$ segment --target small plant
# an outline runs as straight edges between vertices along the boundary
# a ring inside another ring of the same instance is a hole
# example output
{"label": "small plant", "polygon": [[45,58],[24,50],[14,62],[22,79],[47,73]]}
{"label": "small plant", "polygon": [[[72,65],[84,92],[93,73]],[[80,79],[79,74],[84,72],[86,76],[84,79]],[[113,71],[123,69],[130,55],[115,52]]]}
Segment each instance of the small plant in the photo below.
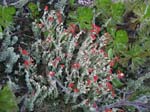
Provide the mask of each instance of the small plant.
{"label": "small plant", "polygon": [[31,18],[37,18],[39,15],[38,7],[35,3],[31,2],[28,4],[28,6],[31,12]]}
{"label": "small plant", "polygon": [[[149,65],[150,49],[150,41],[149,37],[150,33],[150,1],[132,0],[128,1],[114,0],[50,0],[29,2],[25,0],[20,0],[16,2],[8,4],[9,6],[0,6],[0,59],[0,111],[5,112],[15,112],[19,111],[24,112],[33,111],[40,112],[44,111],[53,112],[58,112],[62,111],[67,112],[124,112],[129,111],[133,112],[137,111],[142,112],[148,112],[150,109],[149,105],[150,101],[150,85],[149,81],[150,77],[148,65]],[[13,91],[17,98],[17,101],[14,97]],[[4,86],[7,81],[9,85]],[[46,4],[43,10],[40,9]],[[15,5],[16,9],[11,6]],[[19,106],[19,110],[17,106],[17,102]],[[12,20],[15,16],[15,21]]]}
{"label": "small plant", "polygon": [[[96,102],[101,100],[105,97],[105,101],[101,105],[105,105],[116,101],[115,98],[117,99],[120,98],[120,95],[115,93],[115,89],[123,86],[124,84],[119,80],[125,76],[122,72],[113,74],[111,70],[111,65],[112,67],[111,61],[105,52],[103,48],[106,45],[105,40],[106,39],[103,34],[100,38],[98,35],[100,31],[100,27],[94,24],[93,23],[92,28],[89,32],[85,32],[82,30],[78,33],[74,32],[76,25],[72,24],[66,30],[63,26],[63,22],[62,15],[59,11],[51,11],[45,10],[43,15],[41,19],[41,23],[33,23],[34,26],[40,28],[42,32],[48,32],[48,33],[43,41],[41,40],[34,43],[31,48],[31,51],[35,51],[31,54],[30,54],[35,63],[24,63],[26,73],[26,77],[27,85],[32,95],[32,91],[35,91],[35,94],[31,97],[27,98],[25,103],[29,110],[34,110],[34,105],[41,103],[47,97],[51,95],[54,99],[61,95],[66,104],[70,104],[72,109],[80,108],[84,107],[96,110],[98,109],[98,104]],[[40,65],[44,66],[41,68],[36,68]]]}
{"label": "small plant", "polygon": [[[119,64],[125,67],[130,66],[126,69],[131,70],[131,72],[132,72],[138,69],[147,60],[150,53],[149,54],[149,47],[146,47],[148,50],[144,50],[146,42],[147,43],[149,43],[147,37],[149,31],[143,28],[146,28],[146,24],[148,28],[149,15],[148,11],[150,6],[148,3],[147,5],[142,1],[122,2],[113,2],[110,0],[97,0],[95,1],[96,11],[96,17],[95,19],[98,24],[99,22],[97,21],[103,21],[104,23],[103,27],[109,32],[113,39],[109,44],[108,50],[110,47],[113,51],[113,55],[118,56],[120,57]],[[148,31],[144,34],[143,35],[143,30]],[[137,28],[138,25],[142,27]],[[130,7],[130,10],[127,8]]]}
{"label": "small plant", "polygon": [[78,24],[81,29],[91,29],[91,26],[93,17],[93,13],[92,8],[86,7],[78,7],[76,11],[73,11],[69,13],[69,17],[73,23],[74,23]]}

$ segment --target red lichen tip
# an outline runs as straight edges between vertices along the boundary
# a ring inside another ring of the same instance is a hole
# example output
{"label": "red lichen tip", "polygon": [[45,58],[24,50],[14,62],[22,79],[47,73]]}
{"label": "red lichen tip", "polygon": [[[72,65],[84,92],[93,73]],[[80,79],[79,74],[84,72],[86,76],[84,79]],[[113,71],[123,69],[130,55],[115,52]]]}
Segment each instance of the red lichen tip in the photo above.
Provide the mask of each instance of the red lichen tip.
{"label": "red lichen tip", "polygon": [[55,76],[55,72],[51,71],[50,70],[49,74],[51,77]]}
{"label": "red lichen tip", "polygon": [[45,11],[48,11],[48,7],[47,4],[44,8]]}
{"label": "red lichen tip", "polygon": [[73,88],[74,87],[74,83],[69,83],[68,86],[69,88]]}

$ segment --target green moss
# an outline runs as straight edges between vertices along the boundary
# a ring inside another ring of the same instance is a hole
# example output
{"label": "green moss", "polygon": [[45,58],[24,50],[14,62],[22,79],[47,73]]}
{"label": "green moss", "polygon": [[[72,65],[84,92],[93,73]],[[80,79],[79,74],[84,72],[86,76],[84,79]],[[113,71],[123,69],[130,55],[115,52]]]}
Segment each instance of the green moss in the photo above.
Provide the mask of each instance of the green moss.
{"label": "green moss", "polygon": [[17,103],[15,100],[15,97],[13,93],[7,84],[1,91],[0,89],[0,112],[16,112],[18,110]]}

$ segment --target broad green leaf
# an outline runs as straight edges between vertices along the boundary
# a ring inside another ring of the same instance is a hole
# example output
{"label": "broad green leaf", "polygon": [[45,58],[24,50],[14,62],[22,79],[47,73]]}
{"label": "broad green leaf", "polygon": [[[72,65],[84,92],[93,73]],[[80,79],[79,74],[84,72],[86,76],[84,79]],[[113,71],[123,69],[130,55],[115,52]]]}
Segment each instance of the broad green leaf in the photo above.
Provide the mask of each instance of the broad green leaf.
{"label": "broad green leaf", "polygon": [[121,88],[119,87],[123,86],[123,84],[120,80],[116,78],[117,79],[113,79],[112,82],[112,84],[117,88]]}
{"label": "broad green leaf", "polygon": [[91,23],[88,23],[80,22],[80,28],[83,29],[91,29]]}
{"label": "broad green leaf", "polygon": [[91,29],[91,25],[92,21],[94,14],[93,16],[93,12],[92,8],[88,7],[78,7],[76,11],[73,12],[72,10],[69,14],[70,21],[69,19],[67,22],[71,21],[71,23],[74,22],[72,23],[78,24],[79,24],[79,25],[81,29]]}
{"label": "broad green leaf", "polygon": [[10,25],[13,21],[13,16],[16,12],[16,9],[13,7],[12,6],[8,7],[4,6],[0,6],[0,25],[5,28],[6,27]]}
{"label": "broad green leaf", "polygon": [[9,15],[4,15],[3,17],[4,21],[8,22],[12,22],[13,20],[13,16]]}
{"label": "broad green leaf", "polygon": [[77,10],[77,15],[79,18],[80,19],[85,20],[83,19],[87,20],[91,20],[93,17],[93,13],[91,8],[83,7],[79,7]]}
{"label": "broad green leaf", "polygon": [[31,14],[33,17],[37,17],[39,14],[38,7],[35,3],[31,2],[28,4],[28,6],[31,12]]}
{"label": "broad green leaf", "polygon": [[16,9],[13,7],[5,7],[3,11],[3,14],[10,15],[12,15],[16,13]]}
{"label": "broad green leaf", "polygon": [[123,13],[124,13],[125,9],[125,7],[123,3],[116,3],[112,4],[111,8],[113,19],[114,19],[119,22],[121,21]]}
{"label": "broad green leaf", "polygon": [[115,42],[118,43],[128,43],[128,37],[127,32],[123,30],[120,30],[116,32]]}
{"label": "broad green leaf", "polygon": [[28,4],[29,9],[33,12],[37,9],[38,9],[37,5],[35,3],[31,2]]}
{"label": "broad green leaf", "polygon": [[91,8],[85,7],[79,7],[77,10],[77,19],[76,20],[79,24],[82,30],[83,29],[90,29],[91,28],[91,24],[93,17],[93,13]]}
{"label": "broad green leaf", "polygon": [[144,18],[150,18],[150,5],[147,5],[144,12]]}

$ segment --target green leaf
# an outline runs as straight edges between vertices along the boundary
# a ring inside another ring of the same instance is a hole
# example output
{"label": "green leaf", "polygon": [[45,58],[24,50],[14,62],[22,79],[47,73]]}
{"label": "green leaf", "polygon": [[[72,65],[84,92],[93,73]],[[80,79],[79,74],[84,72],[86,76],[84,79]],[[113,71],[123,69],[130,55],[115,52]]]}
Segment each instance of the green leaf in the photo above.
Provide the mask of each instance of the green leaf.
{"label": "green leaf", "polygon": [[96,0],[95,2],[96,6],[98,9],[102,9],[103,11],[108,12],[110,10],[110,6],[112,2],[110,1],[112,0]]}
{"label": "green leaf", "polygon": [[85,20],[83,19],[88,20],[92,20],[93,16],[93,13],[91,8],[83,7],[79,7],[77,10],[77,16],[80,18],[78,19]]}
{"label": "green leaf", "polygon": [[120,80],[116,78],[117,79],[113,79],[112,82],[112,84],[117,88],[119,88],[123,86],[123,84]]}
{"label": "green leaf", "polygon": [[35,3],[31,2],[28,4],[29,9],[33,12],[37,9],[38,9],[37,5]]}
{"label": "green leaf", "polygon": [[4,21],[8,22],[12,22],[13,20],[13,16],[9,15],[4,15],[3,17]]}
{"label": "green leaf", "polygon": [[28,4],[28,6],[31,12],[31,14],[33,17],[37,17],[39,14],[38,7],[35,3],[31,2]]}
{"label": "green leaf", "polygon": [[137,3],[137,6],[136,4],[133,10],[134,13],[140,17],[142,17],[144,14],[146,8],[146,4],[144,4],[141,2],[142,3]]}
{"label": "green leaf", "polygon": [[70,5],[73,6],[75,1],[76,0],[69,0]]}
{"label": "green leaf", "polygon": [[114,49],[113,50],[115,54],[122,53],[126,51],[127,50],[128,36],[126,32],[127,31],[122,30],[118,30],[120,31],[117,31],[113,42],[114,48],[113,46]]}
{"label": "green leaf", "polygon": [[112,37],[116,37],[115,36],[116,29],[113,27],[108,27],[107,29],[109,33],[110,33]]}
{"label": "green leaf", "polygon": [[144,18],[150,18],[150,5],[147,5],[144,12]]}
{"label": "green leaf", "polygon": [[0,111],[3,112],[11,112],[19,110],[18,109],[17,104],[15,100],[15,97],[8,85],[7,85],[1,90],[0,91]]}
{"label": "green leaf", "polygon": [[2,12],[3,8],[0,4],[0,19],[2,16]]}
{"label": "green leaf", "polygon": [[83,22],[80,22],[80,25],[79,25],[81,29],[91,29],[91,23],[89,24],[90,23],[87,24]]}
{"label": "green leaf", "polygon": [[91,27],[91,25],[93,17],[93,13],[91,8],[85,7],[79,7],[77,10],[77,21],[80,25],[81,29],[90,29]]}
{"label": "green leaf", "polygon": [[0,6],[0,25],[5,28],[6,27],[10,25],[13,21],[13,16],[16,12],[16,9],[14,7],[10,6],[11,7]]}
{"label": "green leaf", "polygon": [[0,28],[0,32],[2,32],[3,31],[1,25]]}
{"label": "green leaf", "polygon": [[111,60],[113,57],[113,51],[111,47],[108,51],[108,56]]}
{"label": "green leaf", "polygon": [[71,19],[66,22],[72,21],[71,22],[71,23],[74,22],[72,23],[79,24],[80,28],[83,29],[91,29],[92,20],[94,15],[93,16],[93,12],[92,8],[88,7],[78,7],[76,11],[71,11],[69,14],[69,19]]}
{"label": "green leaf", "polygon": [[123,30],[120,30],[116,32],[115,42],[118,43],[124,43],[124,44],[128,43],[128,37],[127,32]]}
{"label": "green leaf", "polygon": [[143,49],[140,45],[134,44],[134,46],[133,46],[128,50],[127,54],[133,57],[135,57],[142,53],[143,51]]}
{"label": "green leaf", "polygon": [[144,49],[150,52],[150,40],[146,40],[148,41],[144,42]]}
{"label": "green leaf", "polygon": [[113,17],[113,19],[119,22],[122,20],[122,16],[125,10],[125,7],[123,3],[114,3],[113,5],[112,3],[111,9],[112,13],[111,13]]}
{"label": "green leaf", "polygon": [[70,18],[72,19],[76,19],[77,21],[77,17],[75,13],[74,12],[70,12],[69,15]]}
{"label": "green leaf", "polygon": [[3,11],[3,14],[6,15],[12,15],[16,13],[16,9],[13,7],[5,7]]}

